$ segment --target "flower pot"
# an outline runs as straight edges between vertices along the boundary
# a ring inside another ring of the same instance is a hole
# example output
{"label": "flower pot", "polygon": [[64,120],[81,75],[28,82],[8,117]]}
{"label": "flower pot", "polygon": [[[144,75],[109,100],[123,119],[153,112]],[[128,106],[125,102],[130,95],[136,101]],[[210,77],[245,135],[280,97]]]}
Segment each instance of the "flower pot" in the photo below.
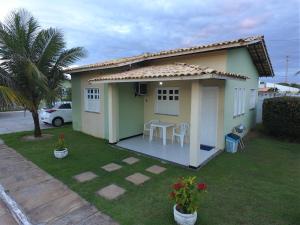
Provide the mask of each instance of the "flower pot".
{"label": "flower pot", "polygon": [[68,154],[68,150],[69,149],[65,148],[62,150],[54,150],[54,156],[59,159],[61,159],[67,156]]}
{"label": "flower pot", "polygon": [[174,220],[175,220],[177,224],[182,225],[194,225],[196,223],[197,217],[197,212],[195,212],[192,214],[184,214],[178,211],[176,208],[177,205],[174,205],[173,210],[174,216]]}

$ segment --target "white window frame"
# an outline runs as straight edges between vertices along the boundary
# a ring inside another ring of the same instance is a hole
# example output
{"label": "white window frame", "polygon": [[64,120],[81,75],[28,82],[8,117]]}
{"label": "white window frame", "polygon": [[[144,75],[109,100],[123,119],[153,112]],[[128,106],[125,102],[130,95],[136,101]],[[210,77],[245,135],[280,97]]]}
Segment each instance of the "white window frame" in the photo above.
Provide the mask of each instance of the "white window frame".
{"label": "white window frame", "polygon": [[234,103],[233,116],[235,117],[243,115],[245,112],[245,105],[246,93],[245,88],[234,88]]}
{"label": "white window frame", "polygon": [[85,111],[89,112],[93,112],[100,113],[100,89],[98,88],[85,88],[84,91],[85,92],[84,95],[85,96],[84,99]]}
{"label": "white window frame", "polygon": [[256,108],[257,91],[256,89],[255,89],[250,89],[249,100],[249,109],[251,110]]}
{"label": "white window frame", "polygon": [[180,98],[181,100],[180,92],[180,88],[176,87],[159,87],[156,89],[155,96],[155,113],[158,114],[177,116],[178,116],[180,112]]}

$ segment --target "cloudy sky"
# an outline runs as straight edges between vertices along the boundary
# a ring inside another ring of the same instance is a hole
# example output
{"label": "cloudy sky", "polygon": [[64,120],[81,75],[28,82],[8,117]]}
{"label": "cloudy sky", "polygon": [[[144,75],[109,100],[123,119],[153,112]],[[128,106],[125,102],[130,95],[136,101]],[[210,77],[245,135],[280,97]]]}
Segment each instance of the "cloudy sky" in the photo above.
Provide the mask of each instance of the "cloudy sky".
{"label": "cloudy sky", "polygon": [[300,71],[300,3],[296,0],[210,0],[147,0],[143,1],[131,0],[83,0],[79,1],[69,0],[8,0],[0,0],[0,20],[2,21],[11,10],[19,8],[26,8],[36,17],[44,27],[56,27],[63,30],[69,47],[82,46],[86,48],[89,56],[78,62],[77,65],[91,63],[119,57],[130,56],[147,52],[153,52],[168,49],[211,43],[216,41],[227,40],[255,35],[265,35],[267,46],[276,75],[271,81],[279,82],[284,81],[286,60],[286,56],[289,56],[289,64],[288,81],[300,83],[300,76],[295,76],[296,71]]}

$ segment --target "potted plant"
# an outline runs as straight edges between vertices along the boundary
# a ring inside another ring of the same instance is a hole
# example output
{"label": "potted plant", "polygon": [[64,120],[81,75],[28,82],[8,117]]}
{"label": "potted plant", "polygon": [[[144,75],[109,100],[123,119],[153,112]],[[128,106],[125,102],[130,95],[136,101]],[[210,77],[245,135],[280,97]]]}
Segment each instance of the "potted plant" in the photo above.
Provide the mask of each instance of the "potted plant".
{"label": "potted plant", "polygon": [[68,154],[68,150],[65,145],[64,134],[62,134],[64,133],[60,134],[57,142],[55,146],[54,155],[56,158],[60,159],[66,157]]}
{"label": "potted plant", "polygon": [[172,185],[172,191],[170,194],[171,199],[175,201],[175,204],[173,208],[174,218],[177,224],[184,225],[194,225],[197,219],[197,210],[198,198],[200,193],[206,191],[207,187],[206,183],[200,183],[196,184],[196,177],[187,177],[185,178],[183,177],[178,180],[178,182]]}

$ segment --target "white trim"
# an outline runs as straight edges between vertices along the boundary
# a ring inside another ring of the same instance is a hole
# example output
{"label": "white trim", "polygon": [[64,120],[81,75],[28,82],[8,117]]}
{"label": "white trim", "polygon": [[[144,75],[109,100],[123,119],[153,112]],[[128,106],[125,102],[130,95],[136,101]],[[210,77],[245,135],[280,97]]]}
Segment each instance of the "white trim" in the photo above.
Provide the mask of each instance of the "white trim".
{"label": "white trim", "polygon": [[126,82],[143,82],[162,81],[172,81],[189,80],[208,79],[213,79],[232,80],[237,80],[246,81],[246,79],[242,78],[235,78],[226,76],[207,74],[209,75],[205,75],[187,76],[167,77],[159,78],[152,78],[134,79],[127,79],[109,80],[102,80],[90,81],[88,82],[93,84],[104,83],[121,83]]}

